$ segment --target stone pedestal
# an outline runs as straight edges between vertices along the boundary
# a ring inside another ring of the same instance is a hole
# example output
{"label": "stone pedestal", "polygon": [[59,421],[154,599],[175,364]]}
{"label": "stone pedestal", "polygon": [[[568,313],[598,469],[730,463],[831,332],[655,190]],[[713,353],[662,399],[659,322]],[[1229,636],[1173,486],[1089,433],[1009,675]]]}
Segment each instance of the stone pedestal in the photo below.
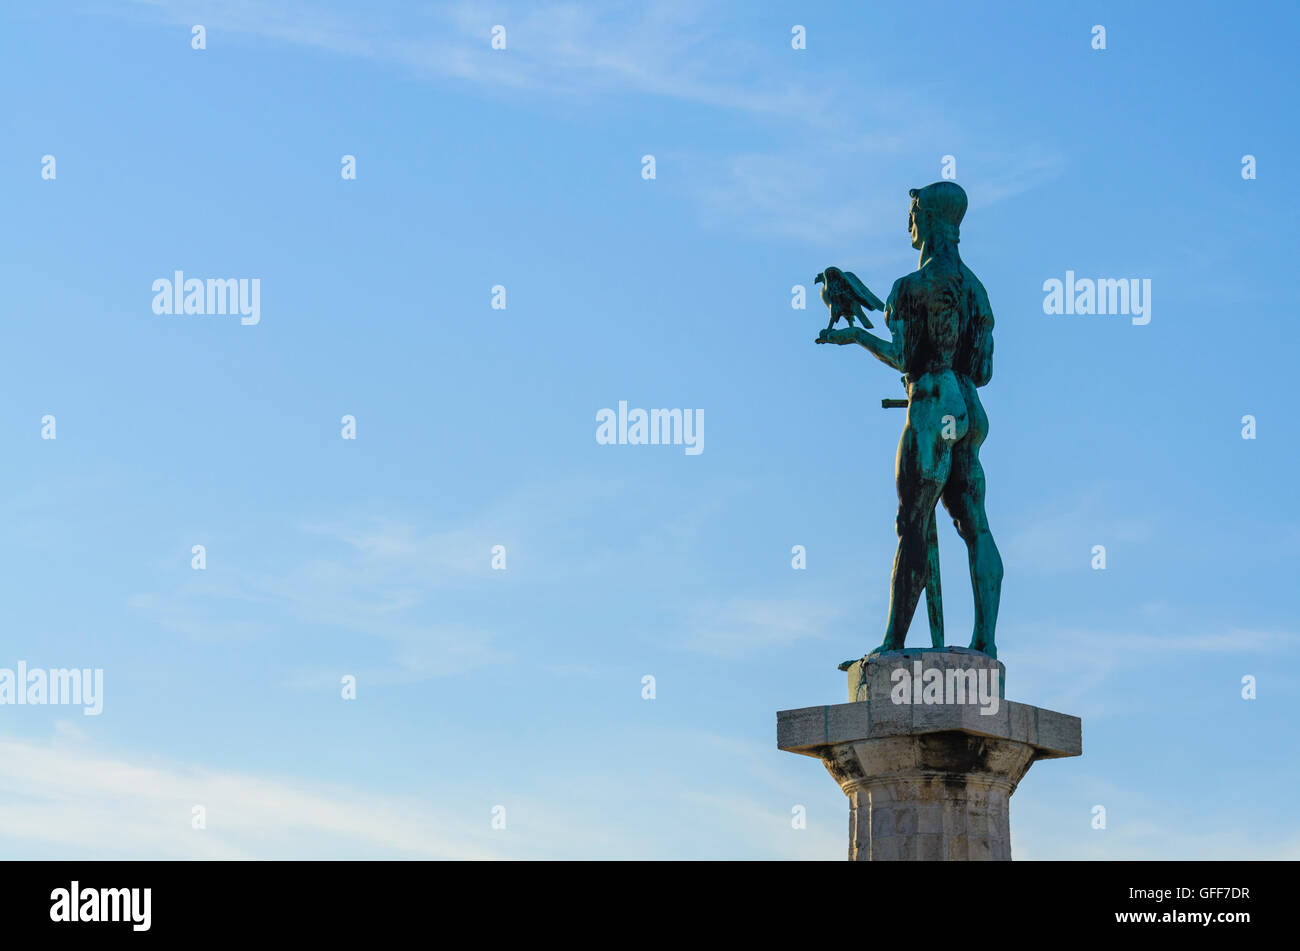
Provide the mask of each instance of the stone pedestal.
{"label": "stone pedestal", "polygon": [[850,703],[778,712],[778,748],[819,758],[850,800],[849,859],[857,860],[1010,860],[1009,799],[1034,760],[1081,755],[1081,721],[1075,717],[1005,700],[1005,666],[979,652],[959,648],[902,650],[872,655],[848,668]]}

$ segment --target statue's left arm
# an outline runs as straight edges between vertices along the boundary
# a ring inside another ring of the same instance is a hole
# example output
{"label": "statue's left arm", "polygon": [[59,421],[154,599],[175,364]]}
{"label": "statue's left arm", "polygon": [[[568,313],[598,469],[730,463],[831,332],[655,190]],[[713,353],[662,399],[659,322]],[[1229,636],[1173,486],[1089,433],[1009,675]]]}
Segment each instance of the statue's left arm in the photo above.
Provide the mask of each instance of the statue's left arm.
{"label": "statue's left arm", "polygon": [[970,277],[972,317],[968,332],[970,336],[968,343],[969,366],[965,368],[966,374],[977,387],[985,386],[991,380],[993,371],[993,337],[994,317],[983,285],[971,273]]}
{"label": "statue's left arm", "polygon": [[823,330],[815,342],[820,344],[827,343],[842,345],[855,343],[866,349],[882,362],[897,370],[903,370],[903,334],[902,317],[897,311],[898,296],[902,279],[898,279],[893,286],[886,304],[885,313],[886,325],[891,333],[891,339],[885,340],[870,333],[864,329],[856,326],[840,330]]}

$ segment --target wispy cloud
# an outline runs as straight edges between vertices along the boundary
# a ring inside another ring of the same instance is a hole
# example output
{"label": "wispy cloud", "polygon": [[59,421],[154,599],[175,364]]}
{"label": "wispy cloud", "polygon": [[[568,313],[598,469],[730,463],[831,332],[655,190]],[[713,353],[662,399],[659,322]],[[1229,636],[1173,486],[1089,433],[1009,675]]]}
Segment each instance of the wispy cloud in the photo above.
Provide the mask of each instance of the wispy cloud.
{"label": "wispy cloud", "polygon": [[1034,574],[1089,571],[1093,545],[1104,543],[1108,551],[1120,544],[1135,545],[1149,540],[1155,531],[1150,517],[1133,517],[1121,507],[1116,515],[1115,494],[1108,486],[1098,485],[1072,499],[1055,498],[1049,507],[1024,513],[1020,520],[1023,527],[1010,533],[1000,545],[1004,560]]}
{"label": "wispy cloud", "polygon": [[[211,34],[243,34],[393,65],[425,78],[466,81],[487,88],[533,92],[544,96],[589,99],[636,92],[760,115],[791,116],[808,114],[819,99],[817,90],[764,79],[761,52],[728,28],[727,17],[693,3],[665,2],[582,5],[571,3],[500,3],[489,10],[472,3],[434,5],[398,16],[377,7],[352,8],[290,0],[137,0],[137,8],[165,22],[188,25],[201,22]],[[492,50],[490,43],[495,25],[506,28],[506,50]]]}
{"label": "wispy cloud", "polygon": [[[628,578],[663,565],[667,552],[689,549],[701,522],[700,513],[721,505],[718,495],[702,494],[696,510],[680,511],[668,520],[628,523],[621,547],[592,546],[591,519],[605,520],[601,502],[633,491],[608,479],[572,478],[560,484],[533,483],[508,492],[480,513],[459,513],[459,524],[432,528],[385,516],[359,516],[299,525],[297,535],[284,535],[279,555],[227,550],[219,559],[211,545],[207,570],[189,573],[169,590],[135,593],[126,603],[161,627],[201,643],[291,636],[303,630],[374,639],[388,649],[389,664],[349,670],[372,684],[408,683],[513,661],[513,652],[501,648],[496,632],[480,623],[474,605],[495,597],[506,583],[515,598],[532,586],[551,590],[587,579],[607,578],[613,565]],[[331,668],[300,667],[286,674],[289,684],[301,687],[337,684],[339,672]],[[493,549],[504,546],[507,571],[492,569]]]}
{"label": "wispy cloud", "polygon": [[[0,776],[0,837],[41,845],[41,856],[222,859],[369,856],[456,859],[500,856],[501,850],[484,821],[481,832],[463,817],[433,814],[428,803],[368,795],[352,790],[319,788],[239,773],[127,759],[95,750],[65,738],[50,743],[0,738],[0,753],[10,765]],[[191,826],[195,805],[205,808],[207,828],[199,831]]]}
{"label": "wispy cloud", "polygon": [[[655,732],[654,737],[622,734],[622,767],[595,774],[530,775],[522,784],[512,770],[508,782],[439,784],[435,805],[426,797],[375,792],[343,783],[324,783],[209,768],[95,747],[79,730],[61,731],[50,740],[0,737],[0,754],[10,766],[0,774],[0,838],[9,854],[30,852],[43,858],[254,859],[432,859],[665,858],[704,848],[697,857],[840,858],[843,850],[841,817],[816,808],[806,830],[791,828],[791,806],[807,801],[805,785],[771,768],[772,750],[752,742],[689,730]],[[660,755],[670,748],[675,756],[700,757],[718,776],[747,777],[744,793],[700,793],[698,775],[656,772],[654,782],[627,788],[627,771],[643,768],[642,757]],[[505,807],[506,829],[492,829],[492,809]],[[659,826],[627,822],[628,813],[656,817]],[[206,829],[193,828],[194,806],[203,806]],[[822,787],[817,802],[841,800],[837,792]],[[654,830],[671,826],[679,840],[670,842]]]}
{"label": "wispy cloud", "polygon": [[[740,153],[717,158],[687,154],[680,156],[688,189],[699,205],[702,222],[708,226],[737,227],[747,233],[786,238],[817,246],[840,247],[888,237],[895,251],[906,232],[908,188],[927,184],[939,175],[938,156],[925,170],[918,170],[907,142],[944,136],[923,136],[915,129],[924,120],[905,115],[891,120],[903,136],[865,139],[851,145],[814,142],[818,132],[810,128],[801,143],[766,153]],[[1065,157],[1051,150],[1034,148],[984,155],[983,166],[998,169],[996,178],[965,180],[972,209],[986,208],[1046,183],[1064,173]],[[869,264],[892,262],[896,255],[869,248],[865,261]],[[898,184],[893,192],[881,193],[878,183],[886,178]],[[959,137],[955,123],[945,135],[952,141]],[[874,167],[876,175],[863,176],[863,167]]]}
{"label": "wispy cloud", "polygon": [[831,600],[737,598],[722,603],[705,607],[698,613],[686,646],[690,649],[725,657],[742,655],[766,648],[788,646],[802,640],[826,637],[828,626],[842,615],[842,610]]}
{"label": "wispy cloud", "polygon": [[[1048,630],[1037,628],[1008,632],[1004,639],[1015,646],[1002,654],[1013,673],[1017,697],[1084,717],[1122,715],[1130,699],[1105,690],[1107,682],[1122,672],[1166,666],[1174,657],[1217,653],[1229,657],[1249,655],[1257,657],[1278,656],[1300,650],[1300,634],[1287,631],[1236,629],[1167,635],[1119,630],[1105,631],[1057,626]],[[1069,677],[1061,677],[1062,670],[1069,671]]]}
{"label": "wispy cloud", "polygon": [[[906,212],[906,188],[937,178],[940,154],[929,156],[928,176],[915,167],[917,144],[970,142],[969,151],[990,174],[970,181],[971,207],[986,207],[1057,178],[1067,164],[1059,151],[1031,141],[1008,147],[998,143],[1012,137],[995,116],[979,117],[980,139],[972,140],[963,117],[934,109],[924,91],[893,77],[883,64],[862,61],[851,75],[815,59],[795,74],[774,67],[773,56],[793,55],[783,42],[760,47],[745,38],[719,8],[669,0],[633,4],[505,3],[488,10],[470,3],[439,6],[398,18],[372,6],[362,11],[294,0],[273,3],[250,0],[137,0],[137,9],[174,24],[203,23],[210,33],[240,34],[375,62],[429,81],[458,83],[490,95],[527,95],[537,101],[595,103],[615,97],[647,96],[713,109],[754,122],[763,140],[775,133],[781,144],[768,150],[737,149],[729,142],[713,153],[661,141],[657,154],[675,165],[681,195],[697,205],[703,225],[833,247],[901,231]],[[505,26],[507,50],[493,50],[489,42],[495,25]],[[899,183],[896,193],[880,195],[874,184],[886,177]]]}
{"label": "wispy cloud", "polygon": [[[1209,861],[1240,860],[1265,861],[1293,860],[1300,855],[1300,836],[1287,830],[1280,835],[1267,835],[1242,824],[1242,810],[1229,803],[1221,810],[1211,806],[1189,807],[1173,803],[1166,796],[1146,795],[1089,772],[1074,776],[1065,795],[1045,796],[1040,794],[1027,797],[1023,786],[1012,800],[1013,857],[1022,860],[1088,860],[1111,861],[1186,860]],[[1092,828],[1093,805],[1102,805],[1106,810],[1106,829]],[[1031,776],[1044,766],[1035,766]]]}
{"label": "wispy cloud", "polygon": [[[509,660],[511,654],[494,648],[492,632],[452,620],[431,620],[427,608],[438,589],[470,583],[491,573],[489,536],[474,528],[420,534],[409,525],[380,519],[356,525],[307,524],[293,550],[315,554],[281,572],[211,565],[200,577],[188,578],[170,591],[134,594],[127,602],[163,627],[201,642],[269,637],[282,630],[286,622],[380,639],[391,644],[392,667],[355,671],[372,683],[406,682],[458,673]],[[300,670],[289,677],[296,686],[337,682],[337,671]]]}

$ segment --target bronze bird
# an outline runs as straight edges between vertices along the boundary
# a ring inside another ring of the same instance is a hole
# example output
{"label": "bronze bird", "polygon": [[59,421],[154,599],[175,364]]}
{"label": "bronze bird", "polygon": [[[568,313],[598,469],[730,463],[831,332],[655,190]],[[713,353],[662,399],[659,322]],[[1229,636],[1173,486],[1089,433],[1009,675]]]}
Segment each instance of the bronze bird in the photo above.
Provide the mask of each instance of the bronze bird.
{"label": "bronze bird", "polygon": [[827,330],[832,329],[841,317],[846,319],[851,328],[854,324],[854,317],[858,317],[864,327],[870,329],[873,325],[864,312],[862,306],[870,310],[884,310],[885,304],[877,297],[851,272],[844,272],[835,267],[829,267],[816,276],[815,283],[823,284],[821,299],[828,306],[831,318]]}

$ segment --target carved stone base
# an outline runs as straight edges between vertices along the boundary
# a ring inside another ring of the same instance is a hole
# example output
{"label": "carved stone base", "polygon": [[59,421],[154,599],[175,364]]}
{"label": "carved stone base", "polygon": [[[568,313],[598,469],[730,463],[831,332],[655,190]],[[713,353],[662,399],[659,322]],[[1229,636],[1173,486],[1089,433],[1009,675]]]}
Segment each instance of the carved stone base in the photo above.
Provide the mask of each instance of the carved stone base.
{"label": "carved stone base", "polygon": [[1034,760],[1081,755],[1081,723],[1078,718],[1002,699],[1006,668],[985,655],[959,649],[916,649],[873,655],[848,670],[851,703],[784,711],[778,714],[778,748],[819,758],[850,800],[850,860],[1010,860],[1009,799]]}

